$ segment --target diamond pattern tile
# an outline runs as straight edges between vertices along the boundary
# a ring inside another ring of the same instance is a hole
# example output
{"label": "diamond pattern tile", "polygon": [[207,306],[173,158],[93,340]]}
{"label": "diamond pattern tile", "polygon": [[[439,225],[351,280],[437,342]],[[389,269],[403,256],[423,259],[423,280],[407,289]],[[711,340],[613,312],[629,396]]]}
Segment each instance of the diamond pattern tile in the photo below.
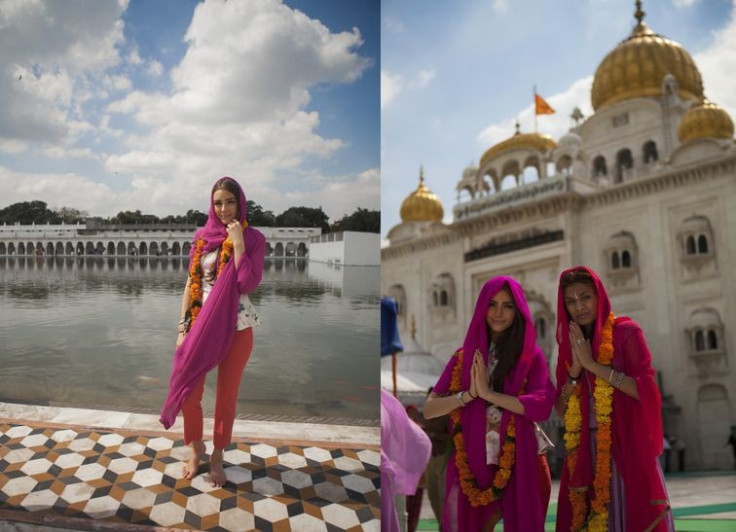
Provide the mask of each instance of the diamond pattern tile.
{"label": "diamond pattern tile", "polygon": [[206,464],[200,465],[200,474],[191,480],[181,479],[182,461],[188,458],[188,450],[182,441],[159,435],[144,437],[102,430],[54,428],[0,422],[0,509],[39,515],[56,514],[56,518],[88,521],[93,530],[95,521],[169,527],[210,531],[246,531],[303,532],[380,531],[380,453],[369,449],[327,449],[313,445],[274,445],[263,443],[235,442],[224,451],[224,466],[228,482],[223,488],[211,487]]}

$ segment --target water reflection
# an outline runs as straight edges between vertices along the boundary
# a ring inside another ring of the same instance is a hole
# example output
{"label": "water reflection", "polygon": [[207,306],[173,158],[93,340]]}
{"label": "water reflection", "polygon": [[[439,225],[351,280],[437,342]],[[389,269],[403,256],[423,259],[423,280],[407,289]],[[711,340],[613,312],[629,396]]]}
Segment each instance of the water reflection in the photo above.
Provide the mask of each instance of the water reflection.
{"label": "water reflection", "polygon": [[[180,306],[188,268],[188,259],[105,257],[0,257],[0,336],[3,340],[0,358],[4,376],[0,381],[0,400],[156,413],[165,396]],[[265,262],[263,283],[251,297],[264,324],[255,330],[255,347],[241,385],[239,413],[378,418],[379,350],[378,269],[333,268],[301,259],[270,259]],[[214,408],[214,372],[205,386],[205,411]]]}

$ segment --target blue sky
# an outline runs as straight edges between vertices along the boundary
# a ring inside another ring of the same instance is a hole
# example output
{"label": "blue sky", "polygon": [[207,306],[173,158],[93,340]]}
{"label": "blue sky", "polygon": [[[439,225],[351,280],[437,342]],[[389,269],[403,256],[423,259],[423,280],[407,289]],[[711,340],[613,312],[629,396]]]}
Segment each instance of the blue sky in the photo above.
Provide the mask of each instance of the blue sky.
{"label": "blue sky", "polygon": [[[383,236],[400,221],[400,204],[418,185],[419,166],[423,164],[427,185],[443,202],[446,223],[451,221],[452,209],[456,202],[456,185],[465,167],[476,163],[488,147],[514,134],[514,121],[519,117],[522,133],[535,130],[532,109],[533,85],[558,113],[538,118],[539,131],[559,138],[571,127],[570,111],[577,105],[587,117],[591,114],[590,89],[594,72],[607,53],[630,34],[634,26],[634,3],[617,0],[469,0],[455,3],[412,0],[382,0],[382,86],[381,199]],[[736,117],[736,83],[732,74],[736,69],[736,21],[734,3],[726,0],[644,0],[645,22],[656,32],[683,45],[693,57],[703,77],[706,96]]]}
{"label": "blue sky", "polygon": [[321,206],[333,220],[360,208],[380,208],[380,4],[369,0],[346,3],[317,0],[204,0],[89,0],[71,3],[51,0],[0,3],[0,92],[4,94],[0,107],[0,185],[4,190],[0,208],[17,201],[44,200],[53,208],[68,206],[106,217],[127,209],[160,215],[185,213],[188,209],[206,210],[210,186],[222,174],[239,179],[249,197],[277,214],[292,205]]}

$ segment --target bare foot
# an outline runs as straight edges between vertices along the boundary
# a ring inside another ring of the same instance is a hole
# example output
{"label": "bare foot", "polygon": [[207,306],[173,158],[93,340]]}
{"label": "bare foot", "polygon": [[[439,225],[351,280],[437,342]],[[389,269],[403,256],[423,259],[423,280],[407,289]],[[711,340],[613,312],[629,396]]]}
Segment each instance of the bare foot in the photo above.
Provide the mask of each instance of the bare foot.
{"label": "bare foot", "polygon": [[223,487],[227,480],[223,467],[223,449],[214,449],[210,459],[210,484],[214,487]]}
{"label": "bare foot", "polygon": [[182,478],[187,479],[191,479],[197,474],[201,457],[206,452],[205,444],[201,441],[192,441],[190,445],[191,452],[189,460],[184,465],[182,471]]}

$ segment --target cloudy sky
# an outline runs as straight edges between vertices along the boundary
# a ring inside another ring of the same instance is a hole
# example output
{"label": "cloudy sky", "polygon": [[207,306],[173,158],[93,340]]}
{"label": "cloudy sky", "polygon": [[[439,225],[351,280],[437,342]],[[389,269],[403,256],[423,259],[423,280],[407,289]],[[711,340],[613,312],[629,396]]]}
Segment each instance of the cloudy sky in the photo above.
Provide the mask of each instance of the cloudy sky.
{"label": "cloudy sky", "polygon": [[[609,0],[468,0],[456,3],[415,0],[383,0],[381,30],[382,185],[381,189],[382,235],[400,221],[399,212],[402,201],[418,186],[419,166],[423,164],[428,187],[442,199],[447,223],[456,201],[455,187],[465,167],[477,163],[488,147],[512,135],[517,116],[523,133],[534,131],[533,85],[558,113],[538,118],[539,131],[559,139],[572,125],[569,116],[576,105],[587,116],[591,115],[590,92],[594,72],[607,53],[630,34],[635,24],[633,1]],[[644,0],[645,22],[656,32],[683,45],[693,57],[703,77],[706,95],[736,118],[736,6],[731,0]]]}
{"label": "cloudy sky", "polygon": [[361,207],[378,210],[380,198],[380,6],[375,1],[328,2],[324,0],[155,0],[0,0],[0,208],[19,201],[44,200],[52,209],[68,205],[105,218],[125,209],[160,215],[183,214],[189,209],[207,210],[210,186],[221,175],[231,175],[241,182],[249,198],[277,213],[291,206],[321,206],[333,221]]}

